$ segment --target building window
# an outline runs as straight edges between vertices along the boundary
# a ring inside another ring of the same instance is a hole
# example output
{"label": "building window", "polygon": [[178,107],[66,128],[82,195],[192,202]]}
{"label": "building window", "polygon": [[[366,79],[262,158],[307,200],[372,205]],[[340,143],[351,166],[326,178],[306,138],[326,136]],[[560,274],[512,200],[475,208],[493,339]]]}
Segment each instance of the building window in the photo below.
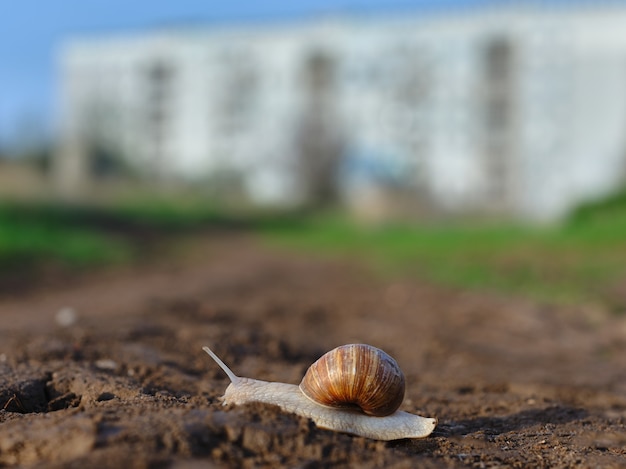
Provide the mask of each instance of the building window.
{"label": "building window", "polygon": [[165,174],[166,158],[166,147],[171,131],[171,118],[174,93],[173,84],[175,77],[175,70],[172,64],[164,60],[158,60],[146,66],[144,80],[146,84],[145,92],[146,106],[146,134],[150,143],[147,156],[152,164],[155,177],[160,178]]}
{"label": "building window", "polygon": [[488,202],[494,206],[505,206],[510,199],[513,139],[512,125],[513,97],[513,51],[512,45],[506,37],[497,37],[491,39],[487,44],[484,51],[484,114],[485,136],[484,147]]}

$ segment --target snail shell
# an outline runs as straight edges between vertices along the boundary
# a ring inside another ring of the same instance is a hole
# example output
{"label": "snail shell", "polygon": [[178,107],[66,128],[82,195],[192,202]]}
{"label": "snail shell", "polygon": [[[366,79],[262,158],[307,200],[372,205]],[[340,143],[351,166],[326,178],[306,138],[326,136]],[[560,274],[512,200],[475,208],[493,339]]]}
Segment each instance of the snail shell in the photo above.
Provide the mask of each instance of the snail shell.
{"label": "snail shell", "polygon": [[395,360],[385,352],[373,346],[364,344],[348,344],[336,348],[326,353],[309,367],[299,387],[303,394],[318,404],[328,407],[359,407],[365,414],[379,417],[393,414],[401,405],[405,392],[405,377]]}

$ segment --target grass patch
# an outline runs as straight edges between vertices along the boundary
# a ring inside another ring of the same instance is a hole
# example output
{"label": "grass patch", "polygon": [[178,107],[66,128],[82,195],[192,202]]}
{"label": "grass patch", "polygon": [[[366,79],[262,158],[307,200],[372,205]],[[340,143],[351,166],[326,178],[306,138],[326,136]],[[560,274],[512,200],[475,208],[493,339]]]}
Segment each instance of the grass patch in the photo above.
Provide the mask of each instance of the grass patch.
{"label": "grass patch", "polygon": [[236,224],[236,220],[221,216],[219,212],[198,201],[178,201],[154,198],[148,199],[138,199],[123,201],[110,206],[101,207],[57,204],[4,202],[0,204],[0,273],[18,267],[27,269],[51,263],[71,268],[126,262],[137,258],[155,241],[175,233],[189,232],[210,225],[220,225]]}
{"label": "grass patch", "polygon": [[72,267],[80,267],[95,264],[118,262],[125,260],[129,255],[128,249],[123,242],[114,240],[95,232],[82,229],[60,229],[52,227],[24,224],[16,225],[0,225],[0,261],[4,267],[24,265],[32,265],[42,262],[59,262]]}
{"label": "grass patch", "polygon": [[123,240],[94,228],[77,223],[70,223],[66,212],[56,214],[46,211],[40,207],[33,211],[24,210],[12,205],[1,205],[0,210],[0,270],[5,272],[15,268],[34,268],[47,263],[53,263],[75,268],[111,263],[123,262],[131,257],[130,245]]}
{"label": "grass patch", "polygon": [[277,227],[265,230],[265,237],[271,243],[319,253],[340,254],[366,261],[385,274],[413,275],[443,284],[457,287],[486,289],[529,296],[538,299],[561,303],[584,302],[603,302],[622,309],[624,300],[614,296],[615,287],[626,279],[626,217],[602,217],[584,221],[569,222],[557,227],[543,229],[511,224],[401,224],[370,228],[364,228],[339,217],[321,216],[310,220],[305,224]]}
{"label": "grass patch", "polygon": [[208,229],[241,229],[258,233],[271,244],[333,256],[346,256],[365,261],[386,275],[409,275],[456,287],[485,289],[518,294],[555,302],[601,302],[621,310],[626,309],[626,196],[621,196],[581,207],[563,225],[543,229],[515,224],[455,223],[439,224],[400,223],[377,227],[362,227],[338,215],[313,215],[249,212],[235,216],[217,209],[201,199],[178,200],[151,198],[126,200],[107,207],[0,204],[0,273],[10,273],[15,266],[35,266],[48,262],[78,267],[124,262],[136,259],[153,238],[170,240],[169,236]]}

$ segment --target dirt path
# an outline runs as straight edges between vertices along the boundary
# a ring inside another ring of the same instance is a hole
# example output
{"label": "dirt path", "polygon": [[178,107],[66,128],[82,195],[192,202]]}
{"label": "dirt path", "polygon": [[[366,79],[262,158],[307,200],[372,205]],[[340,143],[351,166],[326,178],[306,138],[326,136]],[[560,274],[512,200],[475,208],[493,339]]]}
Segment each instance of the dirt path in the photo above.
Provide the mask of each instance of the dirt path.
{"label": "dirt path", "polygon": [[[57,467],[343,467],[626,467],[626,317],[612,317],[593,307],[556,308],[484,294],[449,290],[413,281],[383,281],[352,265],[272,252],[243,236],[198,241],[183,261],[163,262],[122,272],[96,273],[74,285],[32,291],[26,296],[0,299],[0,410],[0,466]],[[209,344],[240,375],[298,384],[308,365],[333,346],[362,341],[382,348],[395,357],[407,376],[407,393],[402,409],[440,419],[434,434],[423,440],[402,440],[384,443],[318,429],[310,422],[261,404],[224,409],[218,401],[228,384],[224,375],[200,349]]]}

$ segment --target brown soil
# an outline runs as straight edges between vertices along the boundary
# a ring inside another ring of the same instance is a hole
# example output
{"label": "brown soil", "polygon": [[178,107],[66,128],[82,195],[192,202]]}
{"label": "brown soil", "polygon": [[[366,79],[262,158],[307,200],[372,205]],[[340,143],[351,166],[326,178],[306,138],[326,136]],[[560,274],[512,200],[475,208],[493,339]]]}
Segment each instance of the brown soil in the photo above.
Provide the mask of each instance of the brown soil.
{"label": "brown soil", "polygon": [[[626,317],[610,316],[597,307],[550,307],[525,300],[443,288],[412,280],[378,278],[355,265],[272,251],[244,236],[198,241],[185,258],[121,271],[94,273],[72,285],[39,286],[19,295],[0,298],[0,450],[0,466],[51,467],[408,467],[626,467]],[[313,423],[262,404],[225,408],[218,401],[227,385],[226,377],[201,349],[204,344],[214,349],[238,374],[267,380],[298,383],[307,366],[327,350],[351,341],[377,345],[395,357],[407,376],[407,394],[402,409],[440,419],[436,431],[426,439],[379,442],[316,428]]]}

